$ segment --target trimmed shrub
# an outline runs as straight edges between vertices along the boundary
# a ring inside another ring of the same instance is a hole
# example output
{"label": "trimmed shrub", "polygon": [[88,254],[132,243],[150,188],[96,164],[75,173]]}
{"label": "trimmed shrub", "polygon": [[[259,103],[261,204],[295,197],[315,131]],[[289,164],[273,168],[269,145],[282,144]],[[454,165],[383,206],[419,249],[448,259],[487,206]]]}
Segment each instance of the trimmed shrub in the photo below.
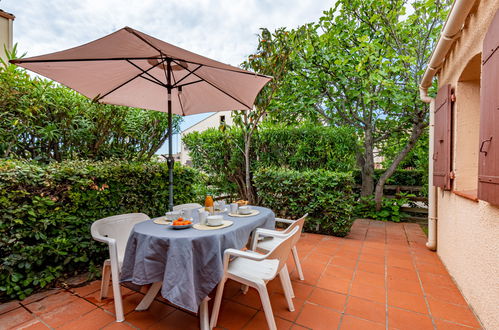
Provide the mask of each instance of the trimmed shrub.
{"label": "trimmed shrub", "polygon": [[[355,168],[355,161],[356,139],[353,129],[346,127],[335,127],[316,125],[305,125],[297,127],[276,126],[270,125],[259,129],[252,138],[251,155],[251,170],[252,174],[260,168],[271,167],[284,167],[296,170],[304,170],[321,168],[333,171],[349,171]],[[218,189],[218,194],[242,192],[245,186],[244,143],[241,129],[236,127],[221,129],[209,129],[202,132],[192,132],[183,137],[183,142],[189,150],[193,166],[205,172],[209,177],[210,184]]]}
{"label": "trimmed shrub", "polygon": [[[407,170],[396,170],[391,177],[387,180],[386,184],[389,185],[414,186],[423,186],[427,184],[427,172],[423,170]],[[361,175],[360,170],[353,171],[356,184],[361,184]],[[375,169],[374,176],[376,182],[383,173],[384,173],[385,169]]]}
{"label": "trimmed shrub", "polygon": [[[90,228],[93,221],[111,215],[133,212],[144,212],[152,217],[164,214],[168,207],[168,169],[166,163],[135,163],[123,161],[107,161],[103,162],[75,161],[58,163],[42,166],[31,162],[0,161],[0,204],[3,219],[0,223],[0,301],[12,298],[22,299],[33,292],[54,283],[59,279],[87,271],[94,271],[108,255],[107,246],[91,239]],[[196,196],[193,183],[198,181],[198,174],[194,169],[176,166],[174,170],[175,184],[175,203],[183,203],[193,201]]]}
{"label": "trimmed shrub", "polygon": [[349,233],[353,220],[353,207],[355,203],[355,196],[353,192],[354,180],[349,172],[343,173],[324,170],[312,170],[300,171],[278,168],[265,168],[257,171],[254,176],[255,186],[257,187],[262,206],[270,208],[276,212],[276,216],[296,219],[308,212],[310,217],[305,224],[305,231],[334,235],[342,237]]}
{"label": "trimmed shrub", "polygon": [[339,127],[316,125],[304,125],[299,127],[281,126],[274,126],[264,127],[258,131],[254,143],[254,147],[257,151],[258,157],[258,167],[272,167],[274,166],[290,168],[295,170],[324,169],[332,171],[344,172],[350,171],[356,167],[355,154],[357,147],[356,143],[357,139],[354,130],[350,127]]}

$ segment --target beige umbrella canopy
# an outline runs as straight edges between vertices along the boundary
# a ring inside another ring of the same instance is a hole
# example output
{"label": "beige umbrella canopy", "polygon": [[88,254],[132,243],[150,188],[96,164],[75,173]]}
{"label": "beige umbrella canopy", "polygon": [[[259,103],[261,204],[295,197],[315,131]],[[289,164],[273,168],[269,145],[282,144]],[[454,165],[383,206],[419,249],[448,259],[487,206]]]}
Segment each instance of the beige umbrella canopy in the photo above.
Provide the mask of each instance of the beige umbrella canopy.
{"label": "beige umbrella canopy", "polygon": [[173,166],[171,128],[171,114],[186,115],[227,110],[250,110],[258,93],[272,77],[257,74],[210,59],[175,46],[128,27],[126,27],[107,36],[77,47],[49,54],[27,58],[11,60],[10,62],[56,81],[98,102],[169,112],[169,143],[170,194],[169,208],[173,208]]}

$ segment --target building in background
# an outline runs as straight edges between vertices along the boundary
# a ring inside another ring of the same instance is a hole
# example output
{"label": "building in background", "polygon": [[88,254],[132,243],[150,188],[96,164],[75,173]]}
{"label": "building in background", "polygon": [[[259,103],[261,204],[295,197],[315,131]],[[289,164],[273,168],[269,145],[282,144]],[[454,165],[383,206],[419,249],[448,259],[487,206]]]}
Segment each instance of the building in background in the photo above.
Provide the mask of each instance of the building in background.
{"label": "building in background", "polygon": [[0,58],[2,58],[5,62],[7,59],[4,49],[5,47],[9,51],[11,51],[13,46],[13,23],[15,16],[0,9]]}
{"label": "building in background", "polygon": [[[221,111],[214,113],[208,117],[193,125],[186,129],[181,132],[181,139],[186,135],[192,132],[201,132],[206,130],[210,128],[217,128],[223,125],[231,126],[233,123],[232,115],[232,111]],[[189,155],[189,151],[182,141],[180,144],[180,160],[181,164],[186,165],[191,165],[191,159]]]}

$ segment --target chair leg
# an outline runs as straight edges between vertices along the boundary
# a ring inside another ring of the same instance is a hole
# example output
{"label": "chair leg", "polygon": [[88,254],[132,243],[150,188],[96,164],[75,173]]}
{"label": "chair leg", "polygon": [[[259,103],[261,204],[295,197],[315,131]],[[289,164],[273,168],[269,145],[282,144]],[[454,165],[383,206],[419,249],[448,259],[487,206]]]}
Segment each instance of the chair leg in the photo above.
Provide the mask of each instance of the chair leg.
{"label": "chair leg", "polygon": [[218,319],[223,292],[225,284],[227,278],[224,276],[218,285],[215,299],[212,311],[210,326],[210,330],[216,326]]}
{"label": "chair leg", "polygon": [[292,299],[294,295],[292,291],[292,287],[290,281],[288,280],[289,278],[288,270],[286,266],[284,266],[279,273],[279,278],[284,291],[284,294],[288,304],[289,311],[291,312],[295,311],[294,306]]}
{"label": "chair leg", "polygon": [[122,299],[120,287],[119,276],[119,271],[115,267],[111,267],[112,283],[113,290],[115,309],[116,317],[116,321],[119,322],[123,322],[124,320],[124,315]]}
{"label": "chair leg", "polygon": [[265,314],[269,329],[272,330],[277,330],[277,329],[271,305],[270,300],[267,289],[265,285],[260,284],[256,286],[259,293],[263,309]]}
{"label": "chair leg", "polygon": [[137,311],[143,311],[148,309],[159,291],[161,289],[162,283],[163,282],[156,282],[151,285],[151,286],[138,305],[135,309]]}
{"label": "chair leg", "polygon": [[108,292],[110,281],[111,272],[110,271],[110,264],[109,260],[105,260],[102,269],[101,289],[100,292],[100,300],[101,300],[108,297]]}
{"label": "chair leg", "polygon": [[300,280],[304,281],[304,277],[301,265],[298,254],[296,246],[293,246],[292,251],[293,257],[295,262],[296,268],[298,272]]}
{"label": "chair leg", "polygon": [[290,292],[292,298],[295,298],[295,295],[291,280],[289,274],[289,270],[288,270],[286,265],[283,267],[286,268],[286,272],[283,273],[286,279],[287,285],[289,286]]}

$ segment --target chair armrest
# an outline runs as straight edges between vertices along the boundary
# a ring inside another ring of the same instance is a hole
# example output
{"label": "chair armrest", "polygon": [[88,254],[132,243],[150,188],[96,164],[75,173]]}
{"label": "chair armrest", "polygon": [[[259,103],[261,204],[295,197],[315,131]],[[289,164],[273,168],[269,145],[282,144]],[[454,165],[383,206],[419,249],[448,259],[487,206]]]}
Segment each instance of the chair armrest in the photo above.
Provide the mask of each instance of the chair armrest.
{"label": "chair armrest", "polygon": [[289,233],[284,233],[281,231],[272,230],[261,228],[257,228],[254,232],[252,240],[250,246],[250,250],[254,251],[257,247],[258,241],[260,236],[266,237],[285,238],[289,236]]}
{"label": "chair armrest", "polygon": [[279,238],[285,238],[289,236],[289,233],[283,233],[283,231],[272,230],[263,228],[257,228],[255,232],[255,235],[262,236],[269,236]]}
{"label": "chair armrest", "polygon": [[101,242],[106,243],[110,245],[116,245],[116,239],[108,237],[101,235],[92,225],[91,230],[91,235],[94,240]]}
{"label": "chair armrest", "polygon": [[260,255],[262,254],[248,252],[230,248],[224,251],[224,256],[223,260],[224,264],[224,272],[226,272],[228,268],[229,261],[231,256],[240,257],[252,260],[258,261],[263,260],[265,259],[265,255]]}
{"label": "chair armrest", "polygon": [[281,218],[275,218],[275,221],[278,222],[290,224],[294,223],[297,220],[293,220]]}
{"label": "chair armrest", "polygon": [[248,252],[230,248],[225,250],[224,254],[224,258],[229,258],[227,257],[233,256],[245,258],[258,261],[263,260],[265,259],[265,255],[260,255],[262,254]]}

